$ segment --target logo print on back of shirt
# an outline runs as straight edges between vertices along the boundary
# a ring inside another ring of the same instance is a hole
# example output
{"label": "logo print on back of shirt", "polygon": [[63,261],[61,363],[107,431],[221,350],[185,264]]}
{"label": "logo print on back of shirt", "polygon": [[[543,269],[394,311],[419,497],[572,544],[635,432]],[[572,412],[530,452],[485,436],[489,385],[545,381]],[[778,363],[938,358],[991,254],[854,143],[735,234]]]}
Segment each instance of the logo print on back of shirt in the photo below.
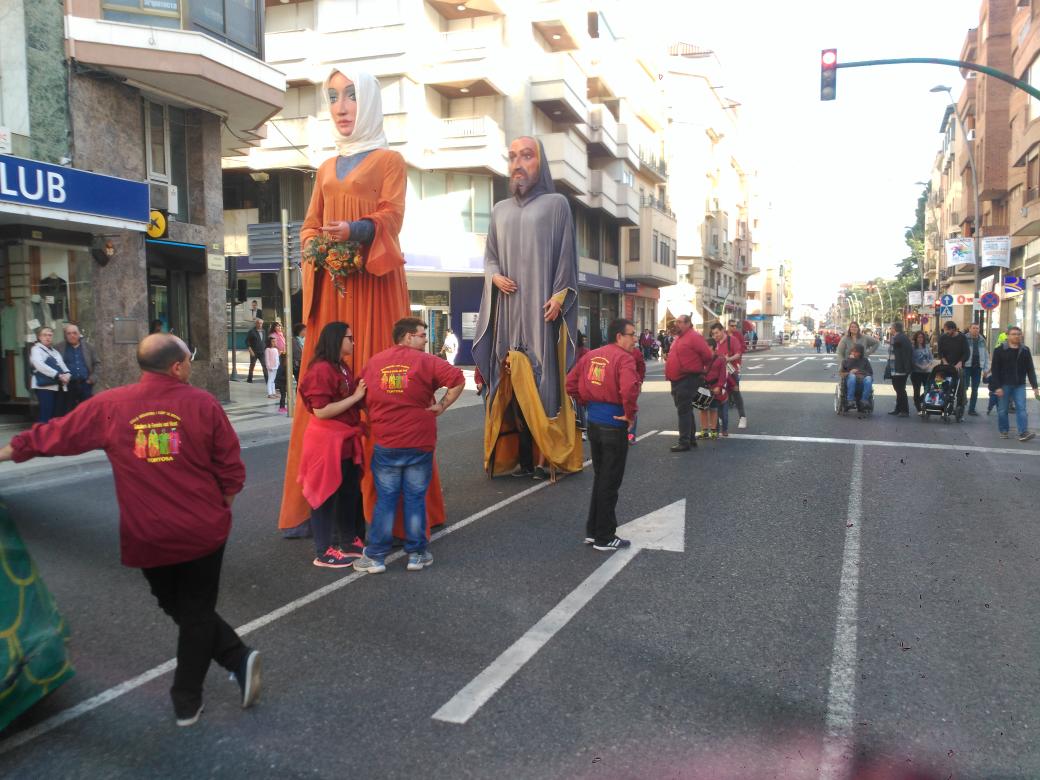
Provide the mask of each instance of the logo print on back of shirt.
{"label": "logo print on back of shirt", "polygon": [[380,370],[380,388],[384,393],[391,394],[399,394],[404,393],[408,385],[407,373],[410,367],[407,365],[389,365]]}
{"label": "logo print on back of shirt", "polygon": [[133,441],[133,452],[136,457],[149,463],[173,462],[180,453],[181,437],[179,430],[181,419],[175,413],[164,411],[153,411],[143,413],[132,419],[130,424],[134,432]]}
{"label": "logo print on back of shirt", "polygon": [[591,358],[587,377],[591,384],[602,385],[604,380],[606,366],[609,364],[609,360],[601,357]]}

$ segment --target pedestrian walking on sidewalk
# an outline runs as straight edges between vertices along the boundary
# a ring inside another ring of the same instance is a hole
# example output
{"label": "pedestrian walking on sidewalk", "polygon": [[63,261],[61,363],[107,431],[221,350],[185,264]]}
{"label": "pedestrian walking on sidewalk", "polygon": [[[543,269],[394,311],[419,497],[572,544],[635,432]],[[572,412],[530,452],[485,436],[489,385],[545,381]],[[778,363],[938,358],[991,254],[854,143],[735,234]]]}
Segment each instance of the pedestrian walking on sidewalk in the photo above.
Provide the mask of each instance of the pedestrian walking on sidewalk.
{"label": "pedestrian walking on sidewalk", "polygon": [[[432,564],[432,554],[427,550],[428,536],[426,496],[433,472],[433,459],[437,435],[437,419],[461,394],[465,387],[464,375],[460,369],[426,352],[427,325],[417,318],[404,318],[395,323],[393,330],[395,346],[374,355],[364,368],[363,377],[369,388],[366,401],[374,442],[371,467],[377,495],[364,554],[354,565],[356,571],[380,573],[385,571],[385,558],[391,549],[394,520],[399,502],[403,499],[405,550],[408,554],[407,571],[418,571]],[[435,391],[443,387],[449,388],[439,402],[435,400]]]}
{"label": "pedestrian walking on sidewalk", "polygon": [[246,481],[238,438],[219,402],[209,393],[188,384],[192,367],[190,350],[182,340],[170,334],[152,334],[138,345],[137,360],[142,372],[139,382],[103,392],[79,405],[68,415],[15,436],[0,452],[0,461],[22,462],[38,456],[64,456],[103,448],[111,463],[119,509],[121,557],[125,566],[141,568],[159,605],[178,625],[177,664],[170,692],[178,726],[190,726],[198,720],[203,708],[203,683],[212,660],[231,672],[240,687],[242,708],[254,705],[260,694],[259,652],[247,647],[215,610],[223,556],[232,521],[231,505]]}
{"label": "pedestrian walking on sidewalk", "polygon": [[[334,569],[349,567],[361,555],[365,533],[365,522],[361,489],[363,466],[363,425],[359,411],[367,389],[364,380],[355,381],[349,367],[354,349],[354,339],[348,324],[334,320],[323,328],[299,389],[301,404],[313,417],[305,430],[297,480],[311,509],[310,525],[315,547],[314,566]],[[337,533],[339,538],[338,547],[334,537]]]}
{"label": "pedestrian walking on sidewalk", "polygon": [[1030,350],[1022,342],[1022,330],[1014,326],[1008,329],[1006,344],[993,351],[989,384],[990,390],[998,397],[998,428],[1001,438],[1007,439],[1009,435],[1009,403],[1014,402],[1019,440],[1023,442],[1031,440],[1036,435],[1029,431],[1026,403],[1025,385],[1027,380],[1032,388],[1034,396],[1040,401],[1040,391]]}
{"label": "pedestrian walking on sidewalk", "polygon": [[272,335],[268,337],[267,344],[264,354],[264,364],[266,369],[265,376],[267,391],[267,398],[272,399],[277,397],[274,386],[276,375],[280,362],[280,354],[277,346],[275,337]]}
{"label": "pedestrian walking on sidewalk", "polygon": [[567,375],[567,393],[588,408],[588,432],[594,477],[584,541],[600,551],[609,552],[629,547],[631,541],[617,537],[616,507],[619,489],[623,480],[629,445],[627,434],[638,413],[637,403],[640,387],[634,351],[637,347],[635,325],[628,319],[615,319],[608,328],[608,345],[589,352],[580,359]]}
{"label": "pedestrian walking on sidewalk", "polygon": [[713,358],[713,353],[703,336],[694,330],[690,315],[679,315],[674,323],[678,334],[671,346],[666,359],[665,376],[671,383],[671,394],[677,411],[679,442],[671,447],[672,452],[687,451],[696,446],[696,425],[693,410],[694,396],[701,383],[704,371]]}
{"label": "pedestrian walking on sidewalk", "polygon": [[988,379],[989,369],[989,353],[985,340],[981,335],[979,323],[972,323],[969,327],[967,332],[968,356],[964,364],[964,371],[963,384],[970,385],[970,396],[968,400],[968,415],[977,416],[976,408],[979,389],[981,382]]}

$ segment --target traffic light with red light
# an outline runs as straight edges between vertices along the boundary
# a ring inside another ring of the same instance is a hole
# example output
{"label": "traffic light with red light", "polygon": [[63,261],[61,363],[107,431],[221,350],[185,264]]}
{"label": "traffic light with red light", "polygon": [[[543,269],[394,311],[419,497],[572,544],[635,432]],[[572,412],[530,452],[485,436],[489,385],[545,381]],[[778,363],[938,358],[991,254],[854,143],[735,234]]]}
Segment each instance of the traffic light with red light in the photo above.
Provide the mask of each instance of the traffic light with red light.
{"label": "traffic light with red light", "polygon": [[820,97],[822,101],[834,100],[836,96],[837,49],[824,49],[821,53],[821,82]]}

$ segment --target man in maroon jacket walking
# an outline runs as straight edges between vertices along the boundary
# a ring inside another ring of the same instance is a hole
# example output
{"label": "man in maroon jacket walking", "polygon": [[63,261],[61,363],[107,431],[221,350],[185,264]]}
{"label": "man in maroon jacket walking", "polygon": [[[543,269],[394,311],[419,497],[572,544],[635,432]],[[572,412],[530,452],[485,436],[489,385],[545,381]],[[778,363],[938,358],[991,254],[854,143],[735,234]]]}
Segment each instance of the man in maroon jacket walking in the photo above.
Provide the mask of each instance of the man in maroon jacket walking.
{"label": "man in maroon jacket walking", "polygon": [[609,344],[584,355],[567,375],[567,394],[587,406],[588,432],[594,475],[594,481],[586,527],[585,543],[593,545],[596,550],[609,552],[630,546],[630,541],[616,537],[616,507],[619,488],[623,480],[629,444],[627,434],[634,424],[637,412],[637,400],[641,385],[633,352],[637,336],[633,323],[626,319],[615,319],[608,328]]}
{"label": "man in maroon jacket walking", "polygon": [[72,455],[103,448],[112,465],[120,516],[121,558],[126,566],[141,568],[159,604],[178,626],[177,664],[171,694],[178,726],[192,726],[201,715],[203,682],[212,659],[230,672],[241,688],[243,708],[256,703],[260,690],[259,652],[248,648],[215,610],[222,559],[231,524],[231,504],[246,480],[238,438],[220,404],[211,394],[189,385],[192,357],[185,343],[174,335],[158,333],[147,336],[138,346],[137,359],[143,374],[137,383],[103,392],[78,406],[69,414],[17,435],[0,452],[0,461],[21,462],[39,456]]}
{"label": "man in maroon jacket walking", "polygon": [[697,390],[701,383],[703,373],[713,358],[713,354],[704,337],[693,329],[691,318],[687,315],[680,315],[674,323],[678,334],[670,349],[667,359],[665,369],[666,378],[671,382],[671,392],[678,414],[679,442],[670,448],[673,453],[687,451],[696,446],[696,430],[692,404]]}

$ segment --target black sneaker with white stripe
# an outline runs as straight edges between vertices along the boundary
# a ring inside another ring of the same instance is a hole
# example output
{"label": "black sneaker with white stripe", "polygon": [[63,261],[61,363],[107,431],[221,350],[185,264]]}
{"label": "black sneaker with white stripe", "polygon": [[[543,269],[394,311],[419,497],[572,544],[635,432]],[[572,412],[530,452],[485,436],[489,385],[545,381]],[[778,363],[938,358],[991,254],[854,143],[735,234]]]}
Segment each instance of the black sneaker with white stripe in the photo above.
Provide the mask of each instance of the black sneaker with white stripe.
{"label": "black sneaker with white stripe", "polygon": [[616,537],[605,544],[593,543],[593,549],[600,551],[613,551],[627,548],[631,546],[631,541]]}

